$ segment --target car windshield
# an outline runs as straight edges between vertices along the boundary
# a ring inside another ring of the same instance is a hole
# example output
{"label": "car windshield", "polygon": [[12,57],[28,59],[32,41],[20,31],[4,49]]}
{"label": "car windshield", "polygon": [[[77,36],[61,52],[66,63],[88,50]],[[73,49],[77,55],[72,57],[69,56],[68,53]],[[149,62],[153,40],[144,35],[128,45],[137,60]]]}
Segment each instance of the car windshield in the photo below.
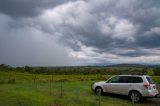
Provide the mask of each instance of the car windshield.
{"label": "car windshield", "polygon": [[150,84],[154,84],[154,82],[150,77],[146,77],[148,81]]}

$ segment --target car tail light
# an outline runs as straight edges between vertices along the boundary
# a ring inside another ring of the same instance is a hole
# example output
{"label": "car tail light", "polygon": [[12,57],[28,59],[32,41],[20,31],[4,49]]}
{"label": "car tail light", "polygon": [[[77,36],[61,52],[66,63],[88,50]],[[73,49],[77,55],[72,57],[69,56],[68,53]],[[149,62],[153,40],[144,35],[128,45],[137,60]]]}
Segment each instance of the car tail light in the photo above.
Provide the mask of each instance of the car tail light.
{"label": "car tail light", "polygon": [[143,87],[149,89],[150,88],[150,84],[146,84],[142,85],[145,86]]}

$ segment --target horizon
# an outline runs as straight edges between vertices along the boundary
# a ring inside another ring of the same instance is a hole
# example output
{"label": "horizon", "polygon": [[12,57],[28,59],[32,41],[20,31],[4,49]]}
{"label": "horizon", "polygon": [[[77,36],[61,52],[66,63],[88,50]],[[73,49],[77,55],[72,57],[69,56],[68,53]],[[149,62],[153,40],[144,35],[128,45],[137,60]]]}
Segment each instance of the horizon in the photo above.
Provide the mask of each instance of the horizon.
{"label": "horizon", "polygon": [[0,64],[1,65],[12,67],[14,68],[19,67],[27,67],[25,66],[32,67],[43,67],[56,68],[61,67],[59,68],[66,67],[117,67],[121,66],[119,67],[124,66],[124,68],[127,64],[127,67],[130,66],[128,67],[132,66],[130,67],[134,66],[132,67],[136,66],[134,67],[143,66],[160,66],[160,64],[148,64],[142,63],[144,64],[132,63],[122,63],[118,64],[114,63],[112,64],[101,64],[87,65],[80,65],[74,66],[76,65],[72,66],[34,66],[30,65],[18,66],[13,66],[6,64]]}

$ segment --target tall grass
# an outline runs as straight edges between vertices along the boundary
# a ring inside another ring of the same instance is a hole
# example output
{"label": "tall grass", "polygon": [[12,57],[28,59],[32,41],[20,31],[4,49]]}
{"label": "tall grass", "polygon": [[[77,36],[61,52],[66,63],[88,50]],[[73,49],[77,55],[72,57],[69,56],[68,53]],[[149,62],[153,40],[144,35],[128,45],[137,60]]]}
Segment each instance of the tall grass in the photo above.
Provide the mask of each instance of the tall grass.
{"label": "tall grass", "polygon": [[[98,97],[91,90],[91,83],[102,80],[106,80],[111,76],[105,75],[43,75],[37,74],[35,79],[35,74],[21,73],[15,72],[17,73],[1,72],[0,70],[0,82],[2,82],[2,84],[0,84],[0,106],[98,106]],[[107,96],[102,96],[101,101],[102,106],[131,106],[131,102],[126,99],[127,98],[124,99],[120,97],[114,97],[106,95]],[[6,83],[9,79],[10,76],[10,79],[15,78],[15,83]],[[156,76],[152,78],[157,82],[160,82],[160,78]],[[63,96],[61,96],[61,83],[63,80]],[[142,103],[140,104],[135,104],[138,106],[144,106],[147,104]]]}

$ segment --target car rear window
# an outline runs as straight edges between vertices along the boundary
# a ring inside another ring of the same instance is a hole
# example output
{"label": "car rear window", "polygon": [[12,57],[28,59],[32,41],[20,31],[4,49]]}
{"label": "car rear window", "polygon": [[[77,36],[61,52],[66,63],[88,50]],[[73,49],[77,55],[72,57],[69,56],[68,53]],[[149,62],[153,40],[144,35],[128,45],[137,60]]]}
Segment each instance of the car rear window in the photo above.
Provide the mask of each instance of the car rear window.
{"label": "car rear window", "polygon": [[150,77],[146,77],[146,78],[150,84],[154,84],[154,82]]}

